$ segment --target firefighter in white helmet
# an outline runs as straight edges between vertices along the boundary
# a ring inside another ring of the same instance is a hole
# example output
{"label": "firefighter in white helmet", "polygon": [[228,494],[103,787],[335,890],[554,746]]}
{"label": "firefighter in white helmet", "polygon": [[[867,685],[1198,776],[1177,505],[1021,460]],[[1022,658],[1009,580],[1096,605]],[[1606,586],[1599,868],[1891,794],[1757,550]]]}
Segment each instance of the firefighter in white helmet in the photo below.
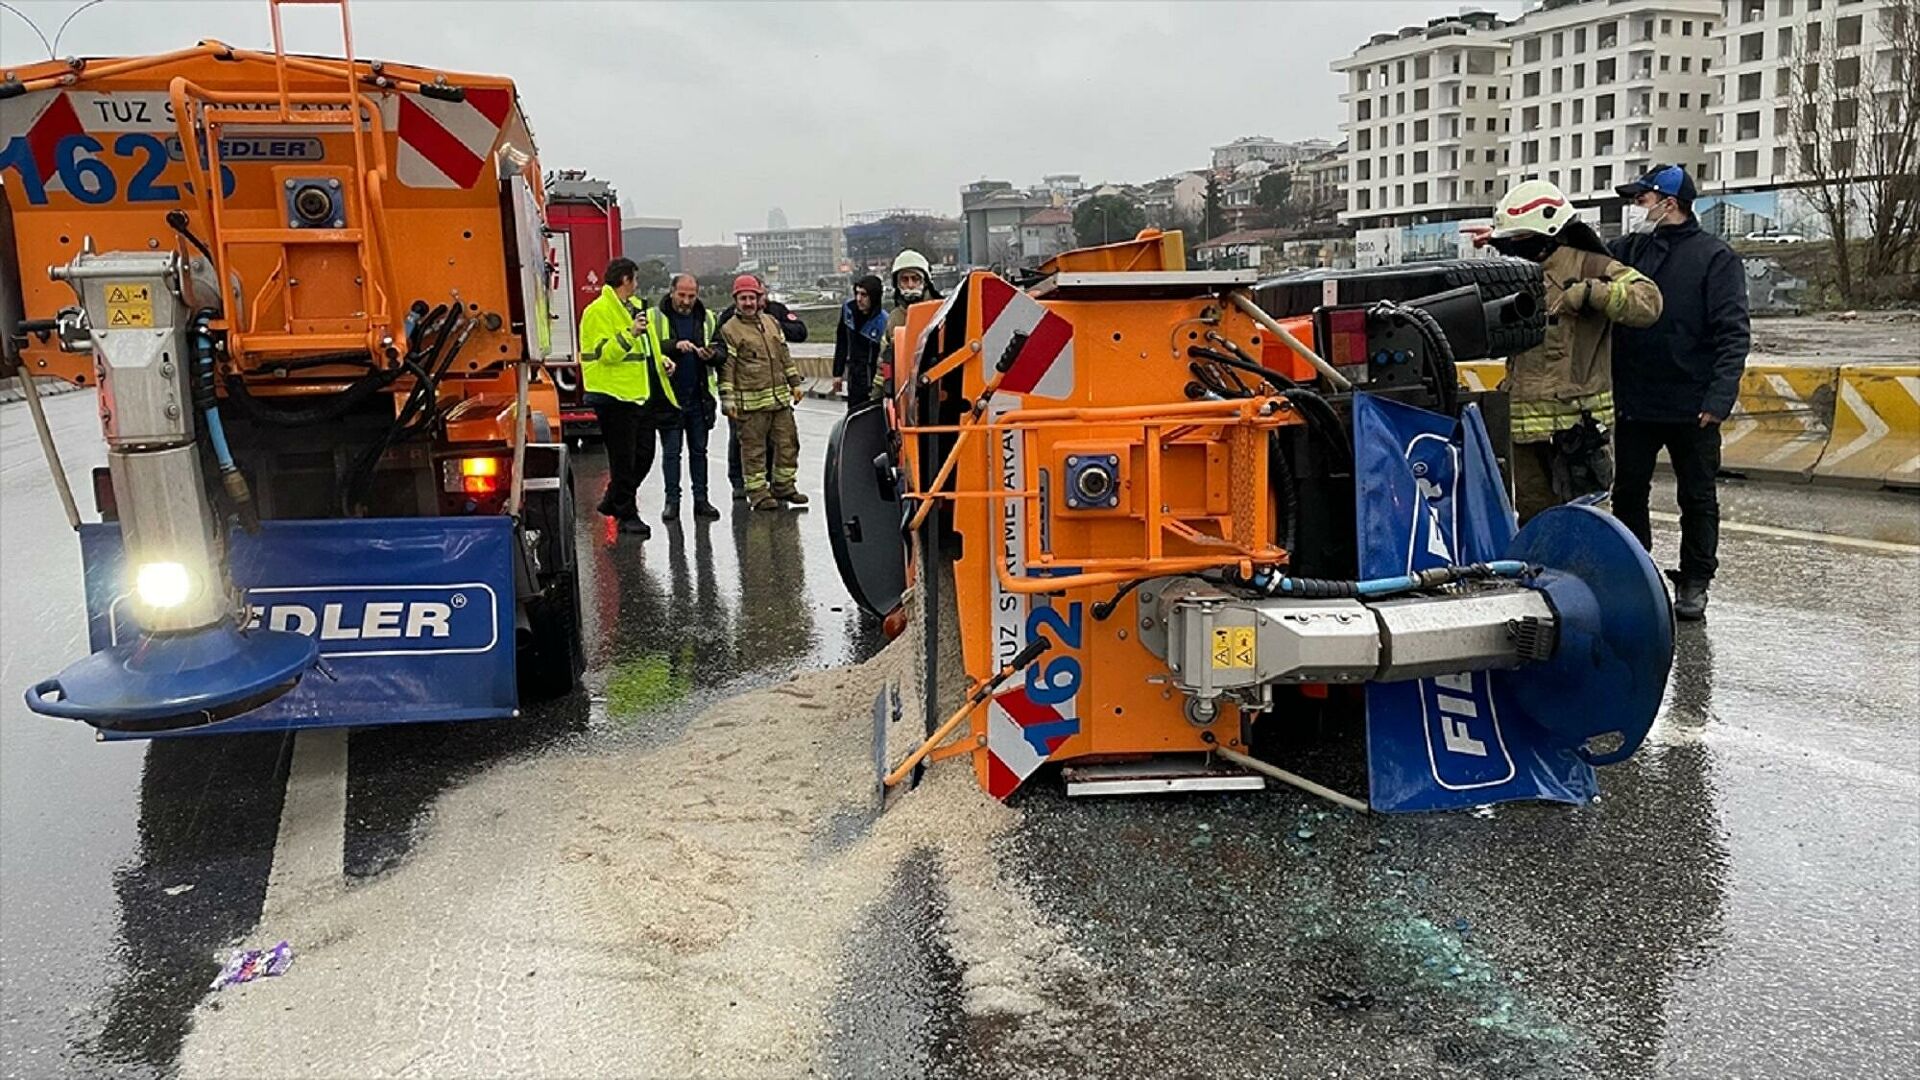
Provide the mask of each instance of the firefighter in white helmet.
{"label": "firefighter in white helmet", "polygon": [[1609,448],[1614,415],[1611,370],[1612,327],[1616,323],[1637,327],[1651,326],[1662,314],[1662,296],[1652,279],[1612,259],[1593,227],[1578,218],[1574,208],[1558,186],[1537,178],[1517,184],[1498,202],[1492,228],[1476,230],[1474,244],[1542,264],[1549,320],[1543,344],[1508,360],[1507,388],[1511,409],[1512,460],[1516,510],[1522,523],[1543,510],[1581,496],[1609,490],[1614,476]]}
{"label": "firefighter in white helmet", "polygon": [[881,397],[888,395],[894,361],[893,342],[896,330],[905,324],[907,309],[913,304],[926,300],[940,300],[941,296],[933,284],[930,263],[924,255],[912,249],[905,249],[898,254],[892,264],[890,275],[894,290],[894,307],[890,312],[873,383],[872,396]]}

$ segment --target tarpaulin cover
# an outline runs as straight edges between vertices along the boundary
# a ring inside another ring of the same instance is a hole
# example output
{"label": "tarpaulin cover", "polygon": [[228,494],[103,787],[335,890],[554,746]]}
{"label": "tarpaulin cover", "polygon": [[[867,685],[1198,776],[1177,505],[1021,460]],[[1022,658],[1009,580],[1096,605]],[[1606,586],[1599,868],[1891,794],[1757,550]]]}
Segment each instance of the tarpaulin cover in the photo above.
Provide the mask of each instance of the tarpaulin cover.
{"label": "tarpaulin cover", "polygon": [[[317,636],[323,670],[309,671],[293,690],[266,705],[226,721],[178,734],[213,734],[511,717],[517,708],[513,523],[503,516],[492,517],[275,521],[263,523],[259,534],[233,533],[229,561],[234,584],[245,592],[258,625]],[[122,538],[116,524],[86,524],[80,528],[91,648],[98,651],[138,633],[127,612]],[[103,732],[109,738],[146,737]]]}
{"label": "tarpaulin cover", "polygon": [[[1584,802],[1596,792],[1595,772],[1570,749],[1558,747],[1482,672],[1424,680],[1369,684],[1366,688],[1370,801],[1377,810],[1396,812],[1455,809],[1481,804],[1530,799]],[[1478,407],[1468,406],[1460,421],[1390,400],[1363,394],[1355,396],[1353,417],[1358,494],[1356,510],[1361,578],[1389,577],[1438,566],[1503,559],[1515,533],[1514,517]]]}

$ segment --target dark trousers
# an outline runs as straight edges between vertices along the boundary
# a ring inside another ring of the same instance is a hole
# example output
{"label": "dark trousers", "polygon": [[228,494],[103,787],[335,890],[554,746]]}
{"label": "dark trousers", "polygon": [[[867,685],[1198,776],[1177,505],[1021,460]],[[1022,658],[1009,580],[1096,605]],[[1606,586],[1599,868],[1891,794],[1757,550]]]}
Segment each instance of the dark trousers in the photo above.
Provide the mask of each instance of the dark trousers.
{"label": "dark trousers", "polygon": [[1612,500],[1616,517],[1651,551],[1649,508],[1651,481],[1657,456],[1663,448],[1667,451],[1675,476],[1681,523],[1680,575],[1683,580],[1706,583],[1716,574],[1719,524],[1716,483],[1721,457],[1721,433],[1718,425],[1702,427],[1695,422],[1646,422],[1620,419],[1615,428],[1616,476]]}
{"label": "dark trousers", "polygon": [[[744,474],[740,443],[741,421],[729,421],[728,475],[731,486],[736,493],[745,490]],[[774,439],[770,432],[766,441],[765,461],[773,461],[776,455],[776,448]]]}
{"label": "dark trousers", "polygon": [[847,409],[850,412],[867,402],[870,398],[872,390],[872,370],[864,364],[850,363],[846,366],[844,380]]}
{"label": "dark trousers", "polygon": [[602,513],[622,521],[638,519],[637,490],[651,470],[655,454],[654,433],[656,425],[646,406],[624,401],[601,394],[589,394],[587,399],[598,419],[609,460],[609,481],[599,509]]}
{"label": "dark trousers", "polygon": [[693,497],[696,502],[708,502],[709,467],[707,458],[710,432],[707,409],[698,406],[681,411],[678,425],[660,427],[659,433],[662,450],[662,463],[666,500],[670,504],[679,502],[681,494],[681,469],[683,455],[688,459],[687,463]]}

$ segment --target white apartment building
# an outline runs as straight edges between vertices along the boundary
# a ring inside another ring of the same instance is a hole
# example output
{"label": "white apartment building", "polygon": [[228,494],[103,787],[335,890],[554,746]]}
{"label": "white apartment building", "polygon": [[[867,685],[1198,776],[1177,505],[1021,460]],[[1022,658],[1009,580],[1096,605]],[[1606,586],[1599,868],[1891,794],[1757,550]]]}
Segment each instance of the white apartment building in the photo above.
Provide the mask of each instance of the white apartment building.
{"label": "white apartment building", "polygon": [[1339,221],[1360,229],[1485,216],[1498,198],[1507,44],[1501,35],[1509,23],[1489,12],[1468,11],[1390,33],[1377,34],[1348,58],[1333,63],[1332,70],[1347,75],[1347,121],[1341,125],[1346,138],[1347,200]]}
{"label": "white apartment building", "polygon": [[751,264],[765,275],[770,285],[790,287],[813,284],[816,280],[841,274],[846,255],[843,229],[823,226],[814,228],[790,228],[739,232],[737,236],[743,264]]}
{"label": "white apartment building", "polygon": [[1805,179],[1791,111],[1805,106],[1805,75],[1796,80],[1794,68],[1812,65],[1831,88],[1815,105],[1825,111],[1815,126],[1833,135],[1834,153],[1854,153],[1861,94],[1896,94],[1906,81],[1919,75],[1894,47],[1894,23],[1902,9],[1884,0],[1726,0],[1715,42],[1725,53],[1715,70],[1725,82],[1711,109],[1717,187],[1733,191],[1783,187]]}
{"label": "white apartment building", "polygon": [[[1500,35],[1512,47],[1507,59],[1508,113],[1502,148],[1501,190],[1526,179],[1541,178],[1560,186],[1577,205],[1618,207],[1615,186],[1644,174],[1655,163],[1681,165],[1703,190],[1713,175],[1711,110],[1719,104],[1720,45],[1715,35],[1722,0],[1548,0],[1520,17]],[[1618,213],[1605,213],[1605,220],[1618,222]]]}
{"label": "white apartment building", "polygon": [[1212,147],[1212,167],[1217,170],[1231,170],[1252,162],[1264,162],[1283,167],[1312,159],[1333,148],[1333,144],[1323,139],[1311,139],[1288,142],[1261,136],[1245,136],[1223,145]]}

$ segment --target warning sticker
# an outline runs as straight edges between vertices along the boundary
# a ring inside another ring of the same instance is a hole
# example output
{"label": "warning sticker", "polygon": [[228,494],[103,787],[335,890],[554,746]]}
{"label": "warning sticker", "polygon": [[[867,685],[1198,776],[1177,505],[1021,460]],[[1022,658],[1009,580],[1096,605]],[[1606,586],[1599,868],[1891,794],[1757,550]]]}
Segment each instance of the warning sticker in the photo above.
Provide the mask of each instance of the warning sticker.
{"label": "warning sticker", "polygon": [[150,283],[107,283],[106,288],[107,314],[107,326],[113,329],[138,328],[150,328],[154,326],[153,304]]}
{"label": "warning sticker", "polygon": [[1255,630],[1251,627],[1215,628],[1212,632],[1212,666],[1217,669],[1252,669],[1255,665]]}

